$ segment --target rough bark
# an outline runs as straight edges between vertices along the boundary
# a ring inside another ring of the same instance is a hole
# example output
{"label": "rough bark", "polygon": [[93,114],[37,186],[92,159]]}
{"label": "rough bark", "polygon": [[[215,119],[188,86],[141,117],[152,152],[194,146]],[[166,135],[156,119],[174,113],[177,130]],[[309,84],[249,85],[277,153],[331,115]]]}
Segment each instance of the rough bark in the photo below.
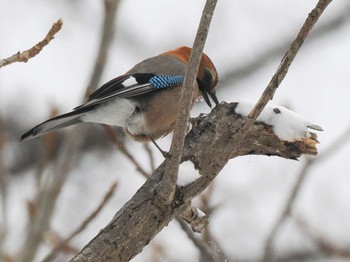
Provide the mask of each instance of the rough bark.
{"label": "rough bark", "polygon": [[197,118],[197,125],[187,134],[181,162],[191,160],[201,175],[199,179],[184,187],[177,187],[175,201],[169,205],[156,193],[164,172],[165,161],[155,170],[153,174],[138,191],[118,212],[109,224],[92,239],[72,261],[128,261],[141,252],[144,246],[174,218],[180,214],[191,202],[192,198],[201,193],[218,174],[228,161],[234,157],[253,154],[258,155],[277,156],[289,159],[296,159],[303,154],[318,154],[315,146],[317,142],[315,134],[310,138],[299,139],[293,142],[281,141],[273,132],[271,127],[263,123],[255,123],[243,140],[238,143],[237,138],[241,136],[241,129],[247,119],[235,113],[236,103],[223,103],[218,106],[208,115],[203,115]]}

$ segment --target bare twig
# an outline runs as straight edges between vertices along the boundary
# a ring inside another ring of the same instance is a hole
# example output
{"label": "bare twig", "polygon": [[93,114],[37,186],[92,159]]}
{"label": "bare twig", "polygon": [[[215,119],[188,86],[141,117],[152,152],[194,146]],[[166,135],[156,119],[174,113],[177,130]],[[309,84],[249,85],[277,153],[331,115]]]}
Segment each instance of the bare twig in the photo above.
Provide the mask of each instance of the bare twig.
{"label": "bare twig", "polygon": [[193,46],[185,76],[182,90],[180,100],[178,118],[175,125],[172,142],[170,150],[170,156],[167,160],[164,176],[162,181],[157,190],[160,198],[169,204],[174,201],[175,191],[178,171],[187,128],[187,124],[189,117],[190,107],[192,99],[196,77],[205,43],[209,30],[210,23],[216,6],[217,0],[207,0],[204,8]]}
{"label": "bare twig", "polygon": [[[80,156],[79,152],[83,144],[87,131],[83,126],[76,126],[71,131],[66,133],[66,135],[63,139],[63,143],[58,153],[58,159],[54,166],[52,174],[50,174],[42,184],[42,188],[41,188],[38,206],[38,210],[33,221],[33,225],[29,229],[29,231],[24,243],[23,249],[20,253],[19,261],[27,262],[32,261],[42,240],[43,234],[49,227],[50,223],[55,207],[56,201],[69,174],[69,171],[74,163]],[[90,90],[91,90],[96,87],[91,87]],[[85,101],[86,97],[81,100]],[[85,94],[89,94],[88,90]],[[111,13],[111,10],[107,11]],[[108,48],[105,45],[104,48]]]}
{"label": "bare twig", "polygon": [[116,188],[117,188],[117,182],[112,183],[112,184],[102,200],[95,210],[81,223],[77,229],[73,231],[70,235],[54,248],[43,260],[43,262],[46,262],[53,261],[60,251],[63,248],[75,237],[85,229],[93,220],[100,212],[106,204],[110,199],[114,193]]}
{"label": "bare twig", "polygon": [[[201,254],[199,261],[221,261],[229,261],[223,250],[219,245],[217,241],[212,237],[208,230],[207,224],[209,223],[209,215],[200,214],[202,211],[190,205],[184,211],[183,210],[177,219],[180,224],[182,228],[193,243],[199,250]],[[201,239],[195,236],[194,232],[201,232],[203,237],[205,234],[206,238]],[[191,225],[192,231],[189,228],[184,221]],[[179,219],[180,216],[183,220]]]}
{"label": "bare twig", "polygon": [[[248,131],[262,111],[266,105],[273,97],[275,92],[287,74],[290,66],[305,40],[311,30],[321,15],[328,5],[332,0],[320,0],[317,4],[315,8],[310,12],[307,18],[299,32],[295,40],[294,40],[284,56],[276,72],[261,96],[259,100],[249,114],[247,120],[242,129],[242,138],[246,135]],[[243,139],[239,139],[238,144],[241,140]]]}
{"label": "bare twig", "polygon": [[281,228],[284,223],[291,213],[297,197],[306,179],[310,173],[309,170],[315,163],[324,163],[324,160],[333,155],[335,151],[340,149],[342,146],[346,145],[346,141],[350,139],[350,127],[348,127],[346,131],[341,135],[326,149],[316,158],[307,158],[298,175],[295,184],[291,190],[290,194],[287,199],[281,213],[273,226],[266,240],[264,250],[263,261],[268,261],[271,259],[273,242]]}
{"label": "bare twig", "polygon": [[[37,203],[39,202],[40,194],[39,194],[41,186],[41,182],[43,182],[43,181],[42,177],[46,167],[49,162],[53,156],[55,151],[57,150],[59,146],[58,139],[58,134],[56,133],[50,133],[45,136],[41,137],[40,154],[41,154],[40,158],[38,162],[36,173],[36,192],[38,193],[37,198]],[[50,118],[57,116],[59,113],[57,109],[52,107],[50,115]]]}
{"label": "bare twig", "polygon": [[10,57],[0,60],[0,68],[16,62],[26,62],[30,59],[34,57],[41,52],[42,49],[51,42],[54,38],[55,34],[61,30],[63,24],[61,19],[58,20],[58,21],[53,24],[50,30],[43,40],[41,41],[31,48],[27,50],[22,52],[18,52]]}
{"label": "bare twig", "polygon": [[4,251],[2,247],[4,241],[7,235],[8,219],[7,207],[8,201],[8,187],[10,180],[10,179],[7,168],[6,169],[4,159],[5,153],[5,149],[4,151],[5,143],[6,139],[5,138],[6,133],[4,131],[2,119],[0,116],[0,208],[1,212],[0,219],[0,260],[2,260],[5,255]]}
{"label": "bare twig", "polygon": [[155,169],[155,161],[152,149],[150,148],[149,143],[144,143],[143,146],[149,158],[151,171],[152,173]]}
{"label": "bare twig", "polygon": [[[49,245],[53,247],[52,249],[58,245],[63,241],[63,239],[58,232],[53,231],[55,230],[50,229],[45,235],[45,239],[46,245]],[[79,250],[79,248],[78,248],[71,243],[67,243],[60,251],[60,253],[67,255],[72,255],[76,254]]]}
{"label": "bare twig", "polygon": [[64,138],[64,142],[58,152],[58,158],[53,167],[51,172],[47,177],[43,177],[43,181],[41,184],[41,188],[39,193],[38,202],[34,218],[28,230],[28,232],[24,242],[23,249],[20,253],[20,257],[18,261],[28,262],[33,260],[43,238],[44,234],[49,227],[51,219],[53,215],[57,199],[73,165],[79,156],[79,150],[84,140],[85,130],[82,126],[78,126]]}
{"label": "bare twig", "polygon": [[102,35],[100,39],[100,43],[96,60],[91,76],[88,86],[86,95],[88,96],[90,94],[97,88],[99,84],[101,79],[102,73],[107,62],[109,48],[114,36],[114,29],[115,29],[114,25],[117,11],[119,6],[120,0],[104,0],[105,15],[104,18],[102,30]]}
{"label": "bare twig", "polygon": [[177,221],[180,225],[183,230],[186,234],[187,236],[192,242],[200,252],[200,254],[205,260],[206,261],[216,261],[212,259],[215,257],[207,245],[199,238],[195,236],[193,232],[187,224],[187,223],[180,219],[177,219]]}
{"label": "bare twig", "polygon": [[[220,82],[220,88],[224,87],[228,87],[232,88],[231,82],[235,82],[236,83],[240,80],[245,79],[252,74],[261,68],[272,60],[279,57],[288,48],[290,44],[290,40],[286,38],[283,42],[279,42],[276,46],[271,46],[271,48],[263,50],[262,53],[254,55],[254,58],[246,63],[241,65],[237,67],[237,65],[232,65],[227,72],[221,73]],[[312,32],[308,38],[308,43],[316,43],[319,38],[329,34],[340,28],[345,25],[350,21],[350,3],[346,7],[339,11],[339,13],[325,23],[319,26]]]}
{"label": "bare twig", "polygon": [[335,256],[347,259],[350,259],[350,249],[341,248],[336,246],[329,241],[325,239],[322,235],[318,233],[303,219],[301,217],[293,216],[297,224],[303,231],[306,235],[314,241],[321,251],[325,253],[330,256]]}
{"label": "bare twig", "polygon": [[[202,236],[202,241],[207,244],[210,249],[214,254],[215,258],[219,261],[234,261],[236,260],[229,259],[224,250],[220,245],[218,241],[215,238],[210,231],[210,227],[206,227],[203,231]],[[219,205],[219,204],[214,206],[210,204],[210,201],[209,201],[214,190],[214,183],[211,183],[204,193],[199,196],[200,202],[201,200],[200,209],[203,210],[208,216],[212,216],[212,215],[217,209]],[[205,262],[208,260],[204,257],[200,257],[199,262]]]}
{"label": "bare twig", "polygon": [[306,178],[308,173],[307,172],[312,162],[311,158],[307,158],[298,176],[294,186],[292,189],[284,207],[283,208],[281,213],[268,236],[266,240],[263,257],[262,261],[270,261],[270,260],[272,256],[272,245],[275,238],[281,227],[286,219],[289,215],[291,211],[292,206]]}

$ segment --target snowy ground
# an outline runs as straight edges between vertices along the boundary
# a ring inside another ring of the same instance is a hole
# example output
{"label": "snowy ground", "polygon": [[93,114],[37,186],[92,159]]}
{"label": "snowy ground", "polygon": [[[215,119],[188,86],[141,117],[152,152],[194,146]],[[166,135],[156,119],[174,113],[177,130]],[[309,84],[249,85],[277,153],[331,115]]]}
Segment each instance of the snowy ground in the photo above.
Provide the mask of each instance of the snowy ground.
{"label": "snowy ground", "polygon": [[[59,18],[63,19],[64,25],[54,41],[39,55],[25,64],[15,64],[0,69],[0,112],[2,116],[14,115],[29,128],[46,119],[51,105],[56,105],[63,113],[80,104],[94,61],[98,44],[103,10],[100,1],[0,0],[0,57],[4,58],[16,52],[30,47],[45,35],[51,24]],[[215,181],[211,204],[220,206],[210,219],[210,229],[225,251],[231,258],[256,259],[261,256],[265,239],[277,217],[304,161],[294,161],[270,157],[247,156],[231,160]],[[327,35],[305,43],[275,96],[274,104],[283,105],[302,115],[311,122],[320,125],[325,131],[319,134],[319,150],[320,154],[349,126],[350,98],[349,80],[350,52],[350,22]],[[219,74],[223,76],[232,70],[253,60],[257,55],[287,39],[292,40],[316,1],[273,0],[269,1],[248,0],[244,1],[219,1],[205,50],[217,66]],[[192,45],[204,1],[144,1],[128,0],[121,3],[116,29],[116,36],[103,78],[103,82],[123,73],[136,63],[145,58],[182,45]],[[112,155],[99,152],[85,155],[71,174],[59,198],[52,228],[63,236],[68,235],[97,204],[113,180],[120,181],[117,193],[107,207],[87,230],[72,242],[75,246],[81,247],[109,222],[113,215],[136,191],[142,184],[144,180],[121,154],[115,151]],[[294,208],[294,213],[301,217],[323,237],[337,246],[346,247],[350,246],[350,195],[349,191],[350,177],[350,142],[332,155],[312,167]],[[8,252],[15,253],[20,246],[23,236],[26,201],[32,197],[34,189],[34,170],[29,170],[20,176],[13,177],[9,190],[9,236],[4,244]],[[274,73],[283,54],[247,78],[234,82],[224,81],[219,84],[218,99],[230,102],[258,98]],[[172,222],[134,261],[148,261],[156,243],[165,247],[165,253],[162,261],[196,261],[198,252],[176,223]],[[291,220],[283,228],[277,237],[276,248],[279,253],[315,246]],[[344,10],[350,4],[345,0],[337,0],[330,4],[315,29],[319,28]],[[127,145],[146,168],[149,164],[141,145],[131,141]],[[193,115],[209,111],[204,102],[193,109]],[[158,142],[162,148],[168,148],[171,137],[169,136]],[[44,246],[37,258],[37,262],[50,249]],[[161,155],[155,150],[157,164],[162,161]],[[193,169],[185,167],[183,172],[191,173]]]}

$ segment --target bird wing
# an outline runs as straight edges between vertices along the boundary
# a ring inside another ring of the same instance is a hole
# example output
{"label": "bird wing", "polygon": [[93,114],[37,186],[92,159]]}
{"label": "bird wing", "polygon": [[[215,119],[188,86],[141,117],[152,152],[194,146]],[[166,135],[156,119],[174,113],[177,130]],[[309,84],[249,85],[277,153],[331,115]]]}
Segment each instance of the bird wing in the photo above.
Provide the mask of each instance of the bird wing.
{"label": "bird wing", "polygon": [[74,108],[74,110],[99,104],[109,99],[117,97],[122,98],[129,98],[148,93],[154,91],[180,85],[183,84],[184,76],[180,75],[156,75],[152,73],[134,73],[136,74],[124,75],[120,76],[108,82],[101,87],[89,96],[87,103],[78,107]]}

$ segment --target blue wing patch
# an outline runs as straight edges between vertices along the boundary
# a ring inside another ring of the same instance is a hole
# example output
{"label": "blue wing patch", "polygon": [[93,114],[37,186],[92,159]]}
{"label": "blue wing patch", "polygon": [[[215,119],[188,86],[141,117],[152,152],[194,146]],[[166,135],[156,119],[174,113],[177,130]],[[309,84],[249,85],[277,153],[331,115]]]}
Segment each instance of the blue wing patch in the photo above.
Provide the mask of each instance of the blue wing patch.
{"label": "blue wing patch", "polygon": [[152,73],[136,73],[131,75],[123,75],[112,80],[103,85],[103,86],[90,95],[88,100],[86,104],[76,107],[74,110],[85,107],[89,107],[97,105],[102,103],[114,97],[129,98],[144,94],[161,89],[165,89],[173,86],[182,85],[185,76],[179,75],[156,75]]}
{"label": "blue wing patch", "polygon": [[149,82],[153,88],[162,89],[177,85],[181,85],[183,83],[184,77],[180,75],[160,75],[156,76],[152,76],[154,77],[150,78]]}

